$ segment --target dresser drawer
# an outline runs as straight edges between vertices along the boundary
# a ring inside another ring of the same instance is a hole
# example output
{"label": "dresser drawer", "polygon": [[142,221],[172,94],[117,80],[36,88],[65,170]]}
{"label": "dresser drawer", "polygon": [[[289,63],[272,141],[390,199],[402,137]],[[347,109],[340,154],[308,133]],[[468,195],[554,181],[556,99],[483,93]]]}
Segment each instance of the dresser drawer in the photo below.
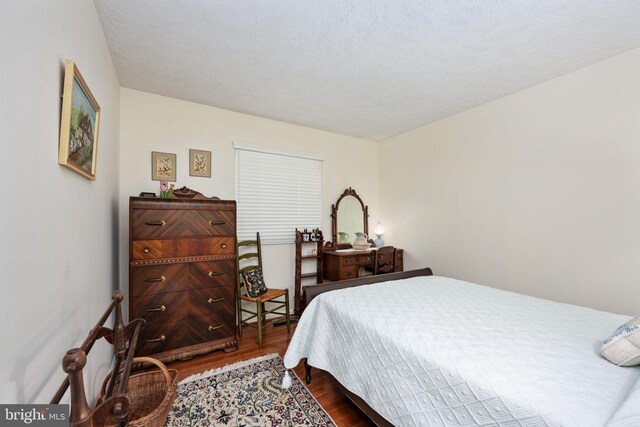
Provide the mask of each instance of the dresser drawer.
{"label": "dresser drawer", "polygon": [[221,260],[217,261],[169,264],[135,267],[131,267],[130,288],[130,294],[134,296],[141,296],[203,288],[208,288],[216,286],[236,286],[235,269],[235,260]]}
{"label": "dresser drawer", "polygon": [[209,210],[161,209],[133,209],[131,215],[132,236],[134,240],[167,238],[172,237],[217,236],[232,236],[236,235],[235,224],[235,211]]}
{"label": "dresser drawer", "polygon": [[132,260],[138,260],[165,258],[175,258],[195,256],[218,255],[231,255],[235,254],[235,237],[213,237],[209,238],[189,238],[166,240],[137,240],[132,242]]}
{"label": "dresser drawer", "polygon": [[356,262],[359,265],[373,265],[374,260],[374,256],[372,255],[362,255],[357,257]]}
{"label": "dresser drawer", "polygon": [[355,265],[356,263],[356,258],[354,257],[345,257],[341,259],[341,263],[344,265]]}
{"label": "dresser drawer", "polygon": [[200,289],[191,291],[191,302],[193,313],[198,317],[214,313],[218,318],[230,318],[235,319],[237,303],[235,288],[227,287],[215,287],[217,288]]}
{"label": "dresser drawer", "polygon": [[341,257],[341,261],[343,265],[373,265],[373,255],[362,255],[358,256]]}
{"label": "dresser drawer", "polygon": [[149,295],[135,298],[132,303],[132,318],[144,318],[148,325],[159,323],[168,323],[186,319],[191,319],[214,314],[218,314],[222,317],[226,316],[234,318],[235,312],[235,288],[227,286],[220,286],[208,289]]}
{"label": "dresser drawer", "polygon": [[160,323],[167,323],[189,318],[190,304],[190,293],[185,291],[183,292],[175,292],[137,297],[132,300],[130,318],[142,318],[147,322],[145,328],[153,324]]}
{"label": "dresser drawer", "polygon": [[341,268],[341,272],[339,280],[351,279],[356,278],[358,277],[357,273],[359,269],[360,268],[356,265],[352,266],[344,266]]}
{"label": "dresser drawer", "polygon": [[193,319],[189,319],[168,323],[162,323],[146,325],[143,329],[143,337],[136,351],[137,356],[149,355],[165,351],[216,340],[220,339],[224,339],[235,336],[235,317],[227,318],[223,318],[214,314]]}

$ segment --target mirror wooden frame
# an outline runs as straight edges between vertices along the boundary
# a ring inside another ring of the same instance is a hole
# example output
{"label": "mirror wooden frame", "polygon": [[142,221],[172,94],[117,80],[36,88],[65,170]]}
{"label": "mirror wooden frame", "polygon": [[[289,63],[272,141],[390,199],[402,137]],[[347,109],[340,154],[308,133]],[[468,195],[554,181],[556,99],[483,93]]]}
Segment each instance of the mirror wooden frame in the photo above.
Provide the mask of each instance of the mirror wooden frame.
{"label": "mirror wooden frame", "polygon": [[356,198],[362,207],[363,215],[364,232],[367,236],[367,240],[369,238],[368,227],[368,206],[364,204],[364,203],[356,191],[350,187],[346,189],[338,199],[334,205],[333,203],[331,207],[332,227],[332,241],[326,243],[326,246],[330,248],[350,248],[352,244],[337,244],[337,237],[338,233],[337,226],[337,217],[340,201],[347,196],[352,196]]}

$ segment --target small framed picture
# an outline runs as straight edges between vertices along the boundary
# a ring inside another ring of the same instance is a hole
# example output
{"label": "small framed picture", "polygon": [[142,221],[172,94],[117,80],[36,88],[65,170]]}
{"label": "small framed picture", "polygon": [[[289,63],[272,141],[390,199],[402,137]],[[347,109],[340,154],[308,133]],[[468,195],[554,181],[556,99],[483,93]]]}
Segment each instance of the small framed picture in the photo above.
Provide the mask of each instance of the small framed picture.
{"label": "small framed picture", "polygon": [[159,181],[167,181],[176,182],[176,154],[157,152],[152,152],[152,180]]}
{"label": "small framed picture", "polygon": [[189,175],[199,177],[211,177],[211,152],[209,151],[190,149],[189,152]]}
{"label": "small framed picture", "polygon": [[304,242],[308,242],[310,240],[310,236],[309,233],[303,233],[302,236]]}

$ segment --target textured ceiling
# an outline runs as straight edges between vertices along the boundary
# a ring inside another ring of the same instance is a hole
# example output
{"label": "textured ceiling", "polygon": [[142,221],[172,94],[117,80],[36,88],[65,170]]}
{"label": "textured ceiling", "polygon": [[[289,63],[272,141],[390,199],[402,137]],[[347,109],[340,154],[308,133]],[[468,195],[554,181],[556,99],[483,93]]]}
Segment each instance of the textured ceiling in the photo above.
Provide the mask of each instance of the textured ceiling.
{"label": "textured ceiling", "polygon": [[344,0],[95,0],[121,83],[125,87],[373,140],[381,140],[640,46],[640,1],[634,0],[509,0],[496,1]]}

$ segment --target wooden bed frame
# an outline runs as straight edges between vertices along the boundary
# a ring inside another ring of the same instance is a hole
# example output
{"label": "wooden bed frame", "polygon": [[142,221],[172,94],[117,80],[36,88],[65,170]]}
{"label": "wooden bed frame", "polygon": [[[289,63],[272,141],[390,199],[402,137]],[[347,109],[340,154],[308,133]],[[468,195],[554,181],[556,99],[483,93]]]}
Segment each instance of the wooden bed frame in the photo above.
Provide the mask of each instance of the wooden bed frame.
{"label": "wooden bed frame", "polygon": [[[309,304],[315,297],[325,292],[376,283],[422,276],[430,276],[434,274],[430,268],[423,268],[423,269],[372,276],[362,278],[339,281],[303,287],[303,294],[305,301],[305,306]],[[393,425],[373,409],[361,398],[348,390],[334,377],[329,373],[325,371],[325,374],[331,378],[337,384],[340,389],[374,424],[380,427],[393,427]],[[306,372],[305,379],[308,386],[311,382],[311,365],[304,359],[305,370]]]}

